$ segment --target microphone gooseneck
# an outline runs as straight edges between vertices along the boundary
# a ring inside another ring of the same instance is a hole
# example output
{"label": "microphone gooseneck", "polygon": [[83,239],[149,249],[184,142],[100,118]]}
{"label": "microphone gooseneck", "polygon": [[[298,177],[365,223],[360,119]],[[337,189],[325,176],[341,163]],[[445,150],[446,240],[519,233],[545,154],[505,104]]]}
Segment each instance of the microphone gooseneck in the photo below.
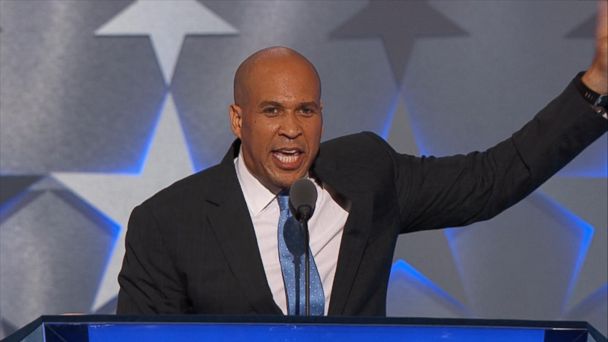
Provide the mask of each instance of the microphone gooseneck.
{"label": "microphone gooseneck", "polygon": [[304,247],[305,251],[304,255],[305,259],[305,315],[310,317],[310,257],[308,221],[312,216],[314,212],[317,196],[317,191],[312,181],[303,178],[298,180],[291,186],[289,194],[289,203],[290,209],[295,218],[299,221],[304,235]]}

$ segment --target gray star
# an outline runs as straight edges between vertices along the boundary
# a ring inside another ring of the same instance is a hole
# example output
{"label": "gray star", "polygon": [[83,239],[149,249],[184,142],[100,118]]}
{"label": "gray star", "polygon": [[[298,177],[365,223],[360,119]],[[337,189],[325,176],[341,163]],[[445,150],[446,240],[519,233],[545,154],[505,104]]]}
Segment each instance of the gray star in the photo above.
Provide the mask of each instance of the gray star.
{"label": "gray star", "polygon": [[387,312],[389,316],[442,317],[457,317],[470,316],[469,310],[460,302],[442,289],[434,284],[416,269],[402,260],[399,260],[393,264],[390,277],[387,296]]}
{"label": "gray star", "polygon": [[[452,252],[452,250],[445,232],[438,230],[434,230],[401,235],[398,239],[394,254],[394,260],[396,263],[403,260],[423,274],[428,280],[447,293],[454,300],[449,302],[467,303],[466,294]],[[409,297],[402,294],[396,294],[396,300],[401,297]],[[407,315],[413,315],[417,313],[407,311]],[[459,313],[463,314],[465,310],[461,307]],[[431,289],[426,290],[436,293],[438,292]],[[409,310],[404,308],[399,311]]]}
{"label": "gray star", "polygon": [[[393,258],[394,262],[406,260],[408,264],[420,271],[431,281],[462,303],[467,301],[457,268],[454,262],[446,235],[443,231],[427,231],[401,235],[398,239]],[[409,115],[402,97],[398,95],[397,103],[392,111],[392,120],[388,134],[388,142],[396,151],[413,155],[419,155],[420,151],[417,145],[411,128]],[[390,305],[394,308],[392,313],[399,315],[421,315],[421,312],[403,311],[398,309],[401,305]],[[410,297],[401,295],[395,295],[395,301],[389,299],[389,303],[399,302],[402,297]],[[392,276],[394,280],[407,280],[411,277]],[[396,288],[403,288],[405,285],[390,285]],[[434,253],[429,253],[430,249]],[[402,268],[393,268],[398,270]]]}
{"label": "gray star", "polygon": [[[476,223],[466,228],[455,230],[450,239],[467,298],[467,305],[476,316],[517,317],[521,319],[537,319],[542,316],[548,319],[556,319],[563,316],[564,303],[567,299],[570,285],[580,252],[580,246],[585,244],[585,230],[580,228],[576,220],[547,197],[534,193],[525,200],[490,221]],[[522,217],[526,217],[526,224],[513,225],[514,221]],[[498,272],[488,272],[489,269],[498,269]],[[504,296],[497,296],[498,292]]]}
{"label": "gray star", "polygon": [[4,176],[0,176],[0,207],[4,206],[5,202],[13,198],[20,193],[26,191],[28,187],[39,180],[43,176],[37,175],[8,175]]}
{"label": "gray star", "polygon": [[398,152],[413,155],[419,155],[421,151],[419,149],[416,143],[412,128],[410,122],[410,117],[403,99],[400,95],[397,95],[397,103],[395,107],[392,111],[392,119],[390,123],[387,140],[392,147]]}
{"label": "gray star", "polygon": [[596,15],[592,15],[591,17],[568,33],[566,34],[565,38],[591,38],[595,36]]}
{"label": "gray star", "polygon": [[600,288],[606,285],[608,277],[608,235],[606,229],[608,225],[608,214],[605,209],[608,205],[606,194],[608,187],[608,178],[575,178],[555,177],[544,184],[540,190],[561,203],[589,225],[590,232],[589,240],[582,244],[577,267],[574,269],[565,309],[567,311],[581,303]]}
{"label": "gray star", "polygon": [[86,214],[65,199],[70,193],[54,191],[32,191],[28,193],[35,197],[25,208],[3,221],[0,227],[0,299],[2,306],[2,318],[15,325],[22,326],[43,313],[86,312],[95,295],[99,275],[103,269],[108,251],[112,244],[115,231],[111,231],[98,224],[90,219],[96,213]]}
{"label": "gray star", "polygon": [[238,33],[237,29],[232,26],[199,2],[192,0],[171,1],[167,0],[160,1],[138,0],[101,27],[96,31],[96,35],[103,36],[132,36],[149,35],[164,77],[166,85],[171,82],[183,41],[186,35],[222,35]]}
{"label": "gray star", "polygon": [[[398,239],[393,258],[396,266],[400,262],[405,262],[418,270],[433,283],[448,293],[453,298],[461,303],[466,302],[466,297],[458,271],[453,259],[446,235],[441,231],[429,231],[402,235]],[[387,121],[388,126],[384,136],[392,147],[399,152],[414,155],[418,155],[423,152],[418,147],[411,125],[411,119],[405,102],[401,94],[397,94],[395,104],[391,110],[391,120]],[[406,316],[419,315],[428,315],[426,311],[420,311],[412,310],[412,302],[402,303],[405,297],[427,298],[434,304],[444,296],[433,296],[433,301],[422,293],[415,296],[403,296],[403,293],[414,291],[408,287],[420,288],[420,284],[413,285],[411,276],[392,274],[389,290],[389,295],[394,294],[394,298],[390,296],[388,309],[391,315]],[[450,309],[443,315],[450,316],[462,316],[463,312],[462,308],[454,311],[453,305],[449,304]],[[427,288],[422,292],[436,294],[436,291]],[[394,266],[393,270],[403,273],[403,268]],[[421,306],[431,307],[419,301]],[[434,253],[428,253],[430,249]]]}
{"label": "gray star", "polygon": [[374,37],[382,39],[395,79],[399,84],[404,75],[408,60],[417,38],[466,36],[466,32],[441,13],[435,9],[426,1],[391,1],[377,0],[372,2],[350,19],[332,32],[329,36],[337,38],[361,38]]}
{"label": "gray star", "polygon": [[2,223],[14,214],[30,204],[36,197],[31,190],[32,190],[32,185],[44,176],[32,175],[11,175],[9,176],[0,176],[0,223]]}

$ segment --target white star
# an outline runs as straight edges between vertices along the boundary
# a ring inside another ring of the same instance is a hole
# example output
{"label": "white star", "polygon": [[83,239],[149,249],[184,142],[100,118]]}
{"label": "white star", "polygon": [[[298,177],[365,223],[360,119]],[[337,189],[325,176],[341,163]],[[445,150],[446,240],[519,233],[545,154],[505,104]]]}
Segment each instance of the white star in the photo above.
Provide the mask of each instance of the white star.
{"label": "white star", "polygon": [[160,66],[166,85],[171,82],[183,41],[186,35],[220,35],[237,34],[238,30],[232,26],[202,4],[193,0],[171,1],[161,1],[139,0],[126,8],[113,18],[98,29],[95,34],[99,36],[128,36],[149,35]]}
{"label": "white star", "polygon": [[[167,186],[173,182],[192,173],[193,169],[186,143],[172,96],[168,94],[151,144],[142,168],[139,174],[79,173],[54,173],[53,176],[73,192],[123,227],[127,225],[130,212],[134,207],[159,190]],[[119,272],[124,254],[124,246],[126,229],[121,229],[115,244],[97,293],[92,309],[97,310],[118,294],[117,276]]]}

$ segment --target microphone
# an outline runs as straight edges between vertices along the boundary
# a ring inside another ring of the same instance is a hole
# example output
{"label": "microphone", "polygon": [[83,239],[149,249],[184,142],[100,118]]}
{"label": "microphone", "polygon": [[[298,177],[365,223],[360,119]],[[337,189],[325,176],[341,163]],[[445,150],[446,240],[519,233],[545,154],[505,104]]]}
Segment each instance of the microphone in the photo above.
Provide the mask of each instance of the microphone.
{"label": "microphone", "polygon": [[302,178],[293,183],[289,192],[289,201],[290,209],[295,218],[302,223],[307,222],[312,216],[314,212],[317,196],[317,191],[312,181]]}
{"label": "microphone", "polygon": [[[305,315],[310,317],[310,257],[309,240],[308,221],[312,216],[314,212],[317,196],[317,191],[312,181],[302,178],[293,183],[290,189],[289,196],[289,204],[291,213],[300,223],[301,229],[304,236],[305,280]],[[296,309],[296,314],[299,314],[299,306]],[[297,286],[299,287],[299,281]]]}

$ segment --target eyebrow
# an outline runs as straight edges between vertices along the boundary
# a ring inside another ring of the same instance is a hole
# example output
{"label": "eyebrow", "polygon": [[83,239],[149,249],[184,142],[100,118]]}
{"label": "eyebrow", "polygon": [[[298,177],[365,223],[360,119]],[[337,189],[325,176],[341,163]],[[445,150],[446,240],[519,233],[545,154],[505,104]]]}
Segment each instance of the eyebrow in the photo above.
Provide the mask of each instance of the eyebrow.
{"label": "eyebrow", "polygon": [[298,108],[306,107],[311,106],[318,108],[321,106],[314,101],[310,101],[308,102],[304,102],[298,105]]}
{"label": "eyebrow", "polygon": [[[258,107],[272,106],[279,107],[285,107],[280,103],[276,101],[263,101],[259,103]],[[307,101],[309,102],[298,103],[297,108],[307,107],[308,106],[319,107],[321,106],[314,101]]]}
{"label": "eyebrow", "polygon": [[273,106],[278,107],[282,107],[284,106],[280,103],[275,101],[263,101],[257,106],[260,107]]}

